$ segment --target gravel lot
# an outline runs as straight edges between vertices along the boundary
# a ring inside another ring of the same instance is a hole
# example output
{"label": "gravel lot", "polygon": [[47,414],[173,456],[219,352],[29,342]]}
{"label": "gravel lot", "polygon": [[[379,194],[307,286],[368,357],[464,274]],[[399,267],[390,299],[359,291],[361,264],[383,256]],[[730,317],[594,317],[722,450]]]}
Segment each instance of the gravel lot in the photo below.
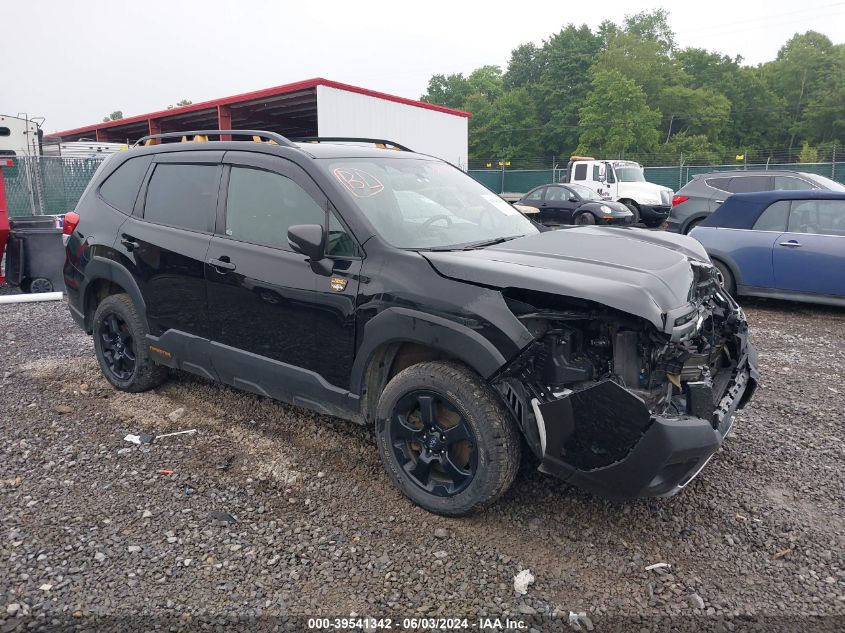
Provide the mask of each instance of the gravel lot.
{"label": "gravel lot", "polygon": [[[518,619],[537,630],[624,630],[845,630],[845,482],[842,439],[845,428],[845,311],[788,303],[748,302],[747,309],[761,360],[762,384],[755,401],[739,417],[728,442],[694,483],[676,498],[617,504],[595,498],[537,473],[523,472],[505,498],[484,514],[467,519],[443,519],[413,506],[388,484],[369,430],[178,373],[156,392],[136,395],[115,392],[99,374],[90,339],[75,327],[63,302],[0,306],[0,631],[83,628],[202,630],[308,629],[303,616],[392,618],[397,629],[403,616],[468,617],[470,628],[482,616]],[[193,428],[199,431],[136,448],[122,438],[129,432],[161,433]],[[524,597],[513,592],[513,576],[527,568],[537,577]],[[212,522],[211,511],[231,513],[237,523]],[[647,572],[644,567],[660,561],[672,566]],[[570,625],[570,611],[587,616]]]}

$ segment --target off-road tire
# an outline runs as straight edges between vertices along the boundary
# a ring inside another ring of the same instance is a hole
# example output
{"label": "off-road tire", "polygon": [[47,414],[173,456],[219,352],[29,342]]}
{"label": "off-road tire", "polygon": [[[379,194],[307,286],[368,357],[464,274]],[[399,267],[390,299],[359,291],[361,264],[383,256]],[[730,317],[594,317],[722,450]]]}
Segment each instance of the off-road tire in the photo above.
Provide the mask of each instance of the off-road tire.
{"label": "off-road tire", "polygon": [[[440,361],[423,362],[406,368],[390,380],[380,397],[376,412],[376,437],[381,458],[390,479],[399,490],[417,504],[429,511],[446,516],[459,516],[471,514],[491,505],[510,487],[519,468],[522,440],[512,419],[495,393],[478,375],[459,363]],[[404,395],[417,390],[433,391],[445,398],[458,409],[475,435],[478,462],[475,475],[465,489],[449,497],[436,496],[422,489],[408,475],[397,460],[390,440],[389,423],[395,406]]]}
{"label": "off-road tire", "polygon": [[[147,327],[138,312],[129,295],[121,293],[108,296],[98,305],[93,318],[93,333],[95,353],[102,372],[108,381],[117,389],[129,392],[143,392],[157,387],[168,377],[168,368],[157,364],[151,359],[145,338],[148,333]],[[126,325],[134,343],[135,367],[128,379],[121,380],[111,372],[104,357],[102,343],[98,333],[103,326],[105,317],[112,313],[117,315]]]}

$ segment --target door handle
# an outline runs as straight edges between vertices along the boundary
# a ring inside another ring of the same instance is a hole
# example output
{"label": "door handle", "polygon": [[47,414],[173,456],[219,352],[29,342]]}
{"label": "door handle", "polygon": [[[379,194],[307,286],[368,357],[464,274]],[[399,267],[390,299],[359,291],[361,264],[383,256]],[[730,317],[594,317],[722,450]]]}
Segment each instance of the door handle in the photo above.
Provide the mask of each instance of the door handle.
{"label": "door handle", "polygon": [[230,261],[228,256],[222,256],[217,259],[210,259],[206,262],[212,266],[220,272],[224,272],[233,271],[236,269],[236,265]]}
{"label": "door handle", "polygon": [[714,200],[715,203],[720,204],[724,203],[724,202],[723,198],[722,200]]}
{"label": "door handle", "polygon": [[141,245],[131,236],[123,234],[121,238],[120,243],[125,247],[127,251],[132,251],[137,248]]}
{"label": "door handle", "polygon": [[791,241],[780,242],[779,245],[794,248],[803,246],[802,245],[802,244],[794,240],[789,240]]}

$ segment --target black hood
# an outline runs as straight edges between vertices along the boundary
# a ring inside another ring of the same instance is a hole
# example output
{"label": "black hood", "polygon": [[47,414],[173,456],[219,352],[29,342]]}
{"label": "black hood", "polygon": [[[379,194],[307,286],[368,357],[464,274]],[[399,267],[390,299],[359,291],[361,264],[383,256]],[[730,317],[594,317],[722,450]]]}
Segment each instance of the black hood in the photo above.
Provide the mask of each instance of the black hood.
{"label": "black hood", "polygon": [[710,263],[703,247],[694,239],[670,233],[623,227],[574,227],[522,237],[495,246],[465,251],[427,252],[422,253],[439,273],[447,277],[502,289],[517,288],[591,300],[647,319],[660,329],[665,330],[664,314],[688,303],[694,276],[690,260]]}

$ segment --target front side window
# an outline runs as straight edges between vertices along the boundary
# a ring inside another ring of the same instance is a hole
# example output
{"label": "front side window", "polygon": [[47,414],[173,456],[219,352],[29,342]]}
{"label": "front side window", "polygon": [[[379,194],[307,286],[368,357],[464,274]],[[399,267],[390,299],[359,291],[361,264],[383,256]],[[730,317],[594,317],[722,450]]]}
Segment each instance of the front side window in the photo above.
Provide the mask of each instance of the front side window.
{"label": "front side window", "polygon": [[805,180],[799,178],[788,176],[775,176],[774,185],[774,190],[810,190],[814,188],[812,184]]}
{"label": "front side window", "polygon": [[772,204],[764,210],[753,226],[753,230],[768,231],[775,231],[782,232],[786,230],[787,222],[790,206],[790,201],[782,200]]}
{"label": "front side window", "polygon": [[793,202],[789,219],[788,232],[824,235],[845,236],[845,200],[804,200]]}
{"label": "front side window", "polygon": [[552,201],[567,201],[571,194],[566,188],[559,186],[554,187],[549,187],[547,191],[547,200]]}
{"label": "front side window", "polygon": [[434,160],[378,157],[374,158],[350,158],[321,162],[331,178],[335,178],[349,199],[385,241],[399,249],[444,249],[461,248],[496,240],[513,238],[538,232],[534,225],[516,209],[463,172],[443,162]]}
{"label": "front side window", "polygon": [[129,159],[117,168],[105,181],[100,187],[100,196],[111,206],[128,214],[132,212],[143,179],[152,160],[152,156],[142,156]]}
{"label": "front side window", "polygon": [[326,210],[290,178],[277,173],[251,168],[233,166],[230,173],[226,207],[225,235],[241,241],[291,250],[287,240],[289,226],[303,224],[314,224],[325,225]]}
{"label": "front side window", "polygon": [[144,210],[144,219],[156,223],[199,231],[209,231],[216,207],[218,190],[218,166],[205,164],[201,165],[189,164],[161,163],[156,165],[148,186]]}
{"label": "front side window", "polygon": [[602,201],[602,198],[594,191],[588,187],[581,185],[571,185],[570,188],[573,191],[583,200]]}

